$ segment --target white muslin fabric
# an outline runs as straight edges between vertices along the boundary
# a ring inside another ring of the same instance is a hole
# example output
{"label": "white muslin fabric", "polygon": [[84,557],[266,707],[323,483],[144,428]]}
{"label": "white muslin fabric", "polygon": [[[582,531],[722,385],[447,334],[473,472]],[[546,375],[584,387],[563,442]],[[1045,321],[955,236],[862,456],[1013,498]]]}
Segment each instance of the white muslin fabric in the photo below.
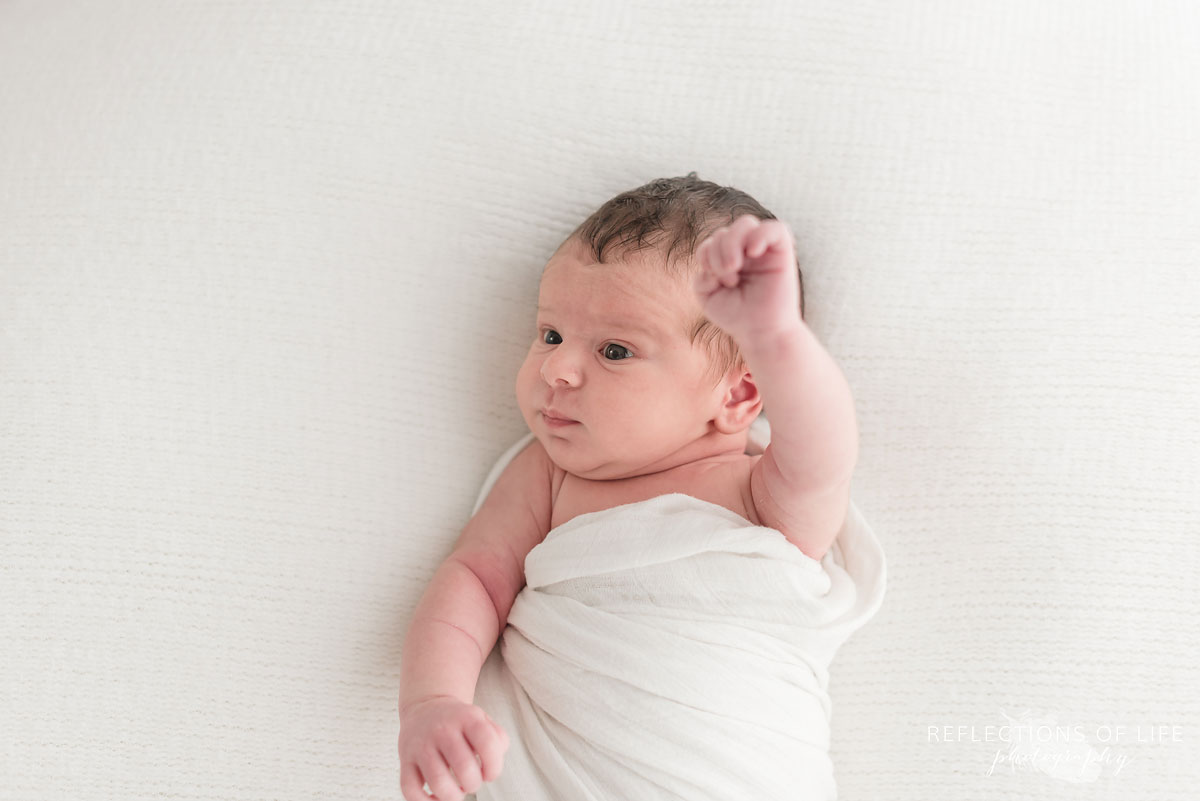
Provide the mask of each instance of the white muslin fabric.
{"label": "white muslin fabric", "polygon": [[[477,801],[606,801],[610,799],[835,799],[837,793],[829,751],[828,667],[839,646],[878,611],[886,585],[885,559],[880,544],[852,502],[847,521],[830,550],[819,563],[788,542],[778,530],[754,524],[725,507],[677,492],[577,516],[552,530],[525,558],[526,584],[515,601],[499,642],[482,666],[474,701],[507,731],[511,740],[501,776],[477,790]],[[534,438],[529,432],[500,458],[480,491],[476,512],[505,465]],[[752,429],[750,452],[761,452],[770,433],[762,418]]]}

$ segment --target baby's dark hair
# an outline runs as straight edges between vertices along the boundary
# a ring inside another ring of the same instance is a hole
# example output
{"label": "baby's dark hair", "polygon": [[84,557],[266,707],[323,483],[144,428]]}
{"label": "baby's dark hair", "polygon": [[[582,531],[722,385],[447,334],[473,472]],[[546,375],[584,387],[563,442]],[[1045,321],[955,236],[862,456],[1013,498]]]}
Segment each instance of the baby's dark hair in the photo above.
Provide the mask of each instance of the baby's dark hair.
{"label": "baby's dark hair", "polygon": [[[603,263],[606,255],[613,261],[650,248],[665,252],[665,268],[672,276],[689,280],[698,267],[693,258],[696,249],[715,229],[729,224],[745,213],[764,220],[777,218],[749,194],[735,188],[701,180],[693,170],[685,176],[655,179],[637,188],[620,193],[603,204],[576,228],[564,241],[575,238],[589,248],[597,263]],[[710,355],[710,374],[715,384],[734,368],[744,365],[741,353],[734,339],[701,314],[689,324],[685,333],[694,345],[699,340]],[[797,256],[797,271],[800,281],[800,316],[804,317],[803,277]]]}

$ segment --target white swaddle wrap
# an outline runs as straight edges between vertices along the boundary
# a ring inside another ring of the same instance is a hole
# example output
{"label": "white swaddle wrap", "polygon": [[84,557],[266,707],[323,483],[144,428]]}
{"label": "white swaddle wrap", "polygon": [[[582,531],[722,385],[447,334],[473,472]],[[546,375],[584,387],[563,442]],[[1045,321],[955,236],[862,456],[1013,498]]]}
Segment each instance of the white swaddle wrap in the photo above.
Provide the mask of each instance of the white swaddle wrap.
{"label": "white swaddle wrap", "polygon": [[[878,541],[853,505],[835,544],[819,563],[803,553],[775,529],[757,526],[729,509],[677,492],[578,516],[555,528],[525,558],[526,584],[514,602],[503,634],[481,669],[474,701],[510,734],[501,776],[477,790],[477,801],[586,801],[676,799],[835,799],[836,790],[829,748],[828,666],[840,645],[877,612],[885,589],[885,560]],[[500,457],[479,494],[476,512],[505,465],[534,437],[530,432]],[[760,418],[752,429],[750,453],[762,452],[770,430]]]}

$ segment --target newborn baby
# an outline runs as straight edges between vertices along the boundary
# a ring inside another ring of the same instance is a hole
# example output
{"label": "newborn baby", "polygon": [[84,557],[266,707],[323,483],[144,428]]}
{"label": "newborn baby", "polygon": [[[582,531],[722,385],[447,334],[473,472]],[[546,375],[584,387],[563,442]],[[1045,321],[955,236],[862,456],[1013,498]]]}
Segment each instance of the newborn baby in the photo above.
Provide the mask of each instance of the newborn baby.
{"label": "newborn baby", "polygon": [[[743,192],[693,178],[662,179],[612,199],[567,238],[549,260],[541,276],[535,330],[515,385],[519,406],[534,439],[510,461],[434,576],[416,611],[403,648],[399,748],[402,793],[408,801],[436,799],[457,801],[501,775],[510,735],[473,701],[480,668],[502,633],[525,579],[526,556],[552,532],[578,516],[671,493],[683,493],[727,509],[751,523],[776,530],[804,555],[820,561],[846,521],[858,440],[852,393],[838,366],[802,320],[802,285],[790,229]],[[765,406],[770,411],[770,443],[761,454],[747,454],[748,428]]]}

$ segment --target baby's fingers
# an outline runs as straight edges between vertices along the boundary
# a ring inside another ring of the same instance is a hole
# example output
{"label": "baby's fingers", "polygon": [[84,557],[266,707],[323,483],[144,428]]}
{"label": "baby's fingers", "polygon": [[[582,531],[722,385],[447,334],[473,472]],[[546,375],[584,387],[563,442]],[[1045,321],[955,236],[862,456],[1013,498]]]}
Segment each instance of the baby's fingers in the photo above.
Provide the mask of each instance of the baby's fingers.
{"label": "baby's fingers", "polygon": [[738,283],[737,273],[743,265],[742,239],[740,232],[730,231],[715,241],[710,256],[714,266],[714,272],[722,283],[728,286],[732,286]]}
{"label": "baby's fingers", "polygon": [[[457,780],[457,785],[464,791],[468,793],[476,791],[482,783],[479,764],[476,759],[476,755],[463,736],[451,738],[443,744],[441,750],[446,762],[451,768]],[[439,800],[443,797],[439,794]]]}
{"label": "baby's fingers", "polygon": [[419,762],[420,772],[424,779],[424,784],[428,786],[429,794],[422,788],[409,801],[419,801],[430,798],[429,793],[438,801],[463,801],[465,794],[451,774],[443,755],[437,752],[432,756]]}
{"label": "baby's fingers", "polygon": [[750,237],[761,227],[762,222],[752,214],[743,214],[727,226],[720,228],[714,235],[714,252],[711,257],[718,274],[729,271],[736,272],[742,268]]}
{"label": "baby's fingers", "polygon": [[493,781],[500,775],[503,762],[503,755],[509,746],[508,736],[499,725],[487,718],[471,724],[464,730],[464,734],[475,752],[479,754],[482,770],[483,781]]}
{"label": "baby's fingers", "polygon": [[401,791],[405,801],[426,801],[429,797],[423,787],[425,780],[419,771],[415,762],[402,764],[401,775]]}
{"label": "baby's fingers", "polygon": [[718,278],[727,271],[726,259],[723,255],[720,234],[715,234],[703,242],[697,250],[697,258],[704,272]]}
{"label": "baby's fingers", "polygon": [[772,228],[765,224],[750,233],[747,237],[745,243],[745,251],[746,255],[752,258],[756,258],[762,255],[771,243]]}

